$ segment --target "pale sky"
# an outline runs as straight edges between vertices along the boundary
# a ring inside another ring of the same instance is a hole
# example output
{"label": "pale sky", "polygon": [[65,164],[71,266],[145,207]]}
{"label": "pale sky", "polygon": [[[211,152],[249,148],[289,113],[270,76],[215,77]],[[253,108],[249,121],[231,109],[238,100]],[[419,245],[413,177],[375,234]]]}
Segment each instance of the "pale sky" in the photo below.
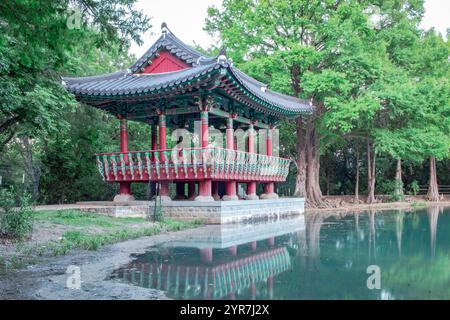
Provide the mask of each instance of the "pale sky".
{"label": "pale sky", "polygon": [[[144,44],[140,47],[133,43],[130,51],[140,58],[160,35],[160,26],[162,22],[166,22],[170,30],[179,38],[188,44],[192,44],[196,43],[204,47],[208,47],[216,42],[203,30],[208,7],[213,5],[220,6],[223,0],[138,0],[136,7],[144,11],[148,16],[152,17],[152,26],[151,31],[143,35]],[[450,0],[425,0],[425,16],[422,25],[423,28],[428,29],[433,27],[444,35],[446,34],[446,29],[450,27]],[[150,35],[152,31],[155,35]]]}

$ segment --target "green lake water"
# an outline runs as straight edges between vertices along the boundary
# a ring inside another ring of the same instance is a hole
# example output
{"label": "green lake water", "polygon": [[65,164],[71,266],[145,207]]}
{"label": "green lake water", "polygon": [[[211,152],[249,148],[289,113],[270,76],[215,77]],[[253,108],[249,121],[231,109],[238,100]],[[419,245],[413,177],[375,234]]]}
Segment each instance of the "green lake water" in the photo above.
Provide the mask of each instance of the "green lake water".
{"label": "green lake water", "polygon": [[[208,227],[200,232],[150,248],[145,254],[133,255],[132,262],[114,271],[112,277],[116,281],[122,281],[138,286],[163,290],[168,297],[179,299],[450,299],[450,208],[431,207],[423,209],[416,209],[334,214],[307,214],[288,220],[270,221],[254,224]],[[374,276],[370,268],[379,270],[380,289],[373,281]]]}

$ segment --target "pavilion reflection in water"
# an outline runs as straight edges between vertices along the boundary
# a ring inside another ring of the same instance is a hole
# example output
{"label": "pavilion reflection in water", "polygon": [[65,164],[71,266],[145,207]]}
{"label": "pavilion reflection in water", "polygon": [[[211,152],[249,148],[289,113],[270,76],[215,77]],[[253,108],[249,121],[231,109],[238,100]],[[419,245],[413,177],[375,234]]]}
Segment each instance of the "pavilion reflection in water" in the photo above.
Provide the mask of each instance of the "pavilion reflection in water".
{"label": "pavilion reflection in water", "polygon": [[163,290],[169,297],[177,299],[234,299],[237,295],[241,297],[271,299],[273,295],[273,281],[274,277],[291,269],[291,259],[288,246],[282,238],[289,234],[305,233],[305,220],[303,215],[295,218],[256,224],[217,226],[208,227],[206,231],[195,233],[184,239],[175,240],[154,248],[145,254],[139,255],[127,265],[114,271],[113,278],[142,287]]}
{"label": "pavilion reflection in water", "polygon": [[[183,239],[178,239],[150,249],[146,254],[136,256],[134,261],[114,271],[113,278],[136,286],[164,290],[168,297],[178,299],[368,299],[450,298],[450,277],[447,271],[450,267],[450,209],[437,206],[427,208],[384,211],[369,210],[362,212],[328,212],[302,215],[291,219],[255,224],[199,227]],[[378,265],[382,271],[381,290],[368,290],[367,285],[367,269],[368,265]]]}

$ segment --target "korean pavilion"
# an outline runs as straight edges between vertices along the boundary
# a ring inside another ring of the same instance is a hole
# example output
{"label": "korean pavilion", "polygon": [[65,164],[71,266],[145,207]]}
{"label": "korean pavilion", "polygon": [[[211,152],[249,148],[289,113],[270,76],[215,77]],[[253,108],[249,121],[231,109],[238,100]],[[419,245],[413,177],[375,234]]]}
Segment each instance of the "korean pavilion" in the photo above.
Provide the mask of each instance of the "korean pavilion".
{"label": "korean pavilion", "polygon": [[[252,78],[233,66],[233,62],[222,53],[215,57],[209,57],[193,49],[175,37],[163,22],[161,35],[142,57],[128,69],[108,74],[86,77],[63,77],[63,83],[67,90],[73,93],[78,101],[105,111],[117,117],[120,123],[120,152],[96,154],[98,169],[105,182],[120,184],[120,191],[113,201],[124,202],[135,200],[131,192],[131,183],[151,183],[158,185],[158,195],[165,201],[169,201],[169,184],[176,184],[176,198],[200,201],[227,200],[237,200],[237,183],[246,186],[246,199],[271,199],[279,197],[275,192],[274,183],[285,181],[289,170],[290,160],[272,155],[272,131],[279,121],[312,112],[310,102],[269,90],[268,86]],[[151,150],[128,150],[127,121],[141,121],[151,126]],[[167,149],[167,127],[171,130],[182,128],[193,131],[195,123],[199,123],[200,133],[197,145],[174,149]],[[266,130],[264,155],[255,150],[255,130]],[[237,150],[234,131],[239,128],[247,131],[245,150]],[[224,146],[211,143],[209,137],[212,129],[224,132]],[[257,183],[263,184],[263,193],[257,196]],[[224,191],[219,196],[219,188]]]}

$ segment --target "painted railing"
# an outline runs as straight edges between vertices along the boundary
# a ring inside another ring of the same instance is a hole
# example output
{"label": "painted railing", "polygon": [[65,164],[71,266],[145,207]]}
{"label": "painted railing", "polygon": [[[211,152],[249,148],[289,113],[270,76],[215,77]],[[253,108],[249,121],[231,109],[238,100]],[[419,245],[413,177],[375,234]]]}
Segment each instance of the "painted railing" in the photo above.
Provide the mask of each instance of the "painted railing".
{"label": "painted railing", "polygon": [[289,171],[290,160],[278,157],[221,148],[212,147],[210,148],[193,148],[158,150],[151,150],[135,152],[98,154],[96,155],[98,170],[105,181],[122,181],[175,180],[201,180],[206,179],[248,181],[269,181],[277,182],[285,180]]}

